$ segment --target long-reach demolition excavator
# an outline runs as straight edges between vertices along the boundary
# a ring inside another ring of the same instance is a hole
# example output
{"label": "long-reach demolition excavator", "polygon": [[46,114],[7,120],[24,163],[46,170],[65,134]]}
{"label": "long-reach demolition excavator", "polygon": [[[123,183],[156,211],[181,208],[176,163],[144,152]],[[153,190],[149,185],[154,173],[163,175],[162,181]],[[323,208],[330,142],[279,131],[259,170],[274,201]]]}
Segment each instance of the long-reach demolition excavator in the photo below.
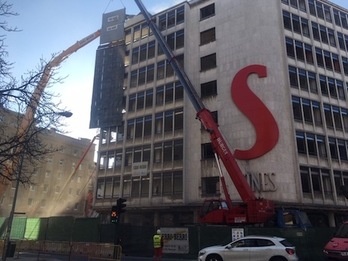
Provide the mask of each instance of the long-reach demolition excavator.
{"label": "long-reach demolition excavator", "polygon": [[[98,29],[98,30],[77,42],[56,56],[50,61],[45,66],[38,84],[34,90],[30,100],[30,104],[27,106],[25,114],[18,129],[17,136],[20,144],[24,141],[26,134],[29,128],[33,121],[39,102],[44,91],[53,73],[53,69],[57,67],[66,59],[73,53],[77,51],[91,42],[100,36],[102,30]],[[14,157],[8,167],[5,174],[7,176],[3,178],[1,183],[0,181],[0,198],[4,194],[11,180],[18,178],[13,177],[20,166],[21,157]],[[19,146],[17,149],[20,152],[23,148]],[[21,153],[16,153],[13,155],[18,155]]]}

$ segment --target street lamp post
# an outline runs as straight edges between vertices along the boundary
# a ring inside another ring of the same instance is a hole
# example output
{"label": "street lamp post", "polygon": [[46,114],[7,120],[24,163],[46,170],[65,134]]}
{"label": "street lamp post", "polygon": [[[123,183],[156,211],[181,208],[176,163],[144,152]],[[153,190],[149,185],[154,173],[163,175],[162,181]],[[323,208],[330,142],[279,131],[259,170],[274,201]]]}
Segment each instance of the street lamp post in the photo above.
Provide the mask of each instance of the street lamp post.
{"label": "street lamp post", "polygon": [[[15,210],[17,201],[18,193],[20,182],[21,174],[23,166],[25,150],[21,149],[20,154],[20,159],[18,167],[16,164],[15,174],[16,176],[16,183],[15,190],[10,213],[5,234],[3,250],[2,257],[2,261],[6,261],[7,258],[10,245],[10,235],[11,233],[13,220],[16,213]],[[68,118],[72,116],[72,113],[68,111],[65,111],[61,112],[54,113],[56,114]]]}
{"label": "street lamp post", "polygon": [[12,223],[14,218],[15,210],[17,199],[20,181],[21,170],[22,170],[24,158],[24,154],[22,153],[20,157],[20,163],[17,171],[16,172],[16,183],[15,190],[10,213],[8,220],[7,227],[5,234],[3,250],[2,257],[2,261],[5,261],[8,255],[8,253],[10,245],[10,236],[12,228]]}

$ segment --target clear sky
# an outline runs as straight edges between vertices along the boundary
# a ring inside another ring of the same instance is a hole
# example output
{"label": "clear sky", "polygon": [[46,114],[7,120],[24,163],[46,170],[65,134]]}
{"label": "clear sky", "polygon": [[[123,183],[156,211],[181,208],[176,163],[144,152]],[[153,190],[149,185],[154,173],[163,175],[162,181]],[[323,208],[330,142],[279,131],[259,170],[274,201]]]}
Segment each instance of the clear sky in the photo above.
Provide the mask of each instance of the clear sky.
{"label": "clear sky", "polygon": [[[49,60],[52,54],[56,54],[66,49],[76,42],[94,32],[101,27],[103,13],[125,8],[127,14],[136,14],[140,12],[133,0],[34,0],[6,0],[13,5],[12,11],[17,12],[18,16],[5,18],[9,25],[22,31],[14,33],[6,33],[6,43],[9,54],[8,60],[14,63],[12,72],[19,80],[21,75],[25,75],[28,71],[33,70],[37,67],[41,58]],[[76,138],[92,138],[96,133],[97,129],[89,129],[90,106],[91,102],[96,51],[99,44],[99,37],[73,54],[61,64],[58,72],[60,77],[67,77],[63,83],[55,85],[50,91],[60,95],[62,106],[74,113],[70,119],[64,119],[65,129],[68,133],[66,135]],[[152,0],[142,0],[148,10],[153,13],[175,4],[183,1],[168,0],[164,1]]]}
{"label": "clear sky", "polygon": [[[136,14],[140,12],[133,0],[34,0],[7,0],[13,7],[12,11],[17,12],[18,16],[6,18],[8,24],[21,30],[20,32],[6,34],[6,43],[9,54],[8,60],[14,63],[12,71],[17,78],[36,68],[41,58],[46,60],[50,59],[52,54],[56,54],[66,49],[77,41],[92,33],[101,27],[102,14],[126,7],[126,14]],[[96,50],[99,44],[99,38],[79,50],[62,63],[58,72],[61,77],[67,77],[64,82],[53,87],[51,91],[59,95],[63,106],[73,112],[73,116],[65,120],[67,135],[77,138],[92,138],[96,133],[96,129],[89,129],[89,121],[93,82]],[[155,13],[184,0],[141,0],[151,13]],[[332,2],[348,9],[348,0],[333,0]],[[222,1],[232,1],[230,0],[218,0]]]}

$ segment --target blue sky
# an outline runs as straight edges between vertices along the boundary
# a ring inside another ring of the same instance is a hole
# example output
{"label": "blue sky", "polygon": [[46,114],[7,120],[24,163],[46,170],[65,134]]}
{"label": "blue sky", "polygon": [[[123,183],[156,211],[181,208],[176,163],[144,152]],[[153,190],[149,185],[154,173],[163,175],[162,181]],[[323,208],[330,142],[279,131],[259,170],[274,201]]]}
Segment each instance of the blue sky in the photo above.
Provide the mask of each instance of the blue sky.
{"label": "blue sky", "polygon": [[[19,33],[6,33],[6,43],[9,54],[8,60],[13,63],[13,73],[17,78],[36,68],[41,58],[49,60],[52,54],[56,54],[66,49],[77,41],[92,33],[101,27],[102,14],[126,7],[126,14],[138,14],[139,10],[133,0],[33,0],[7,0],[8,3],[13,4],[13,11],[18,13],[18,16],[6,18],[8,24],[21,30]],[[96,134],[96,130],[89,130],[90,107],[92,91],[95,59],[95,53],[99,43],[99,38],[91,43],[73,54],[62,63],[58,72],[61,77],[67,77],[63,83],[55,85],[51,90],[60,95],[63,106],[72,111],[74,116],[65,120],[67,135],[77,138],[91,138]],[[183,0],[142,0],[145,6],[152,14],[178,3],[183,2]],[[348,0],[333,0],[332,2],[348,9]],[[232,1],[230,0],[218,0],[222,1]]]}
{"label": "blue sky", "polygon": [[[9,54],[8,61],[14,62],[13,73],[18,78],[37,67],[41,58],[49,60],[52,54],[56,54],[66,49],[77,41],[92,33],[101,27],[102,14],[126,7],[126,14],[136,14],[140,12],[133,0],[27,0],[6,0],[13,5],[12,11],[18,12],[18,16],[6,18],[8,25],[19,28],[21,32],[6,34],[6,43]],[[89,125],[90,108],[92,91],[96,50],[99,44],[99,39],[95,39],[93,42],[74,53],[61,64],[58,73],[60,77],[67,77],[62,84],[58,84],[49,90],[59,94],[63,106],[73,112],[73,117],[63,120],[66,127],[67,135],[76,138],[92,138],[96,133],[96,129],[90,130]],[[142,0],[150,12],[157,12],[178,2],[173,0],[160,1],[156,0]]]}

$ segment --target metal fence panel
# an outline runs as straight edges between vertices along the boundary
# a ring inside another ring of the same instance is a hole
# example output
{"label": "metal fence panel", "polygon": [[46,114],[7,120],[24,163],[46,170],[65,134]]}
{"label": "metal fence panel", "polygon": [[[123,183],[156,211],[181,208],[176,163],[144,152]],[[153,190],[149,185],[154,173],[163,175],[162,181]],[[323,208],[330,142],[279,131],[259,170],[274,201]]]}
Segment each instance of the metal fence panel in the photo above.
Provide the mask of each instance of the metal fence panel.
{"label": "metal fence panel", "polygon": [[72,241],[77,242],[99,242],[100,238],[100,228],[99,230],[100,219],[98,218],[76,218],[74,224],[72,236]]}
{"label": "metal fence panel", "polygon": [[23,239],[24,237],[26,226],[26,222],[27,218],[19,217],[15,217],[13,220],[11,229],[10,238],[16,240]]}
{"label": "metal fence panel", "polygon": [[64,217],[50,217],[48,221],[46,236],[46,240],[57,241],[71,241],[71,238],[73,229],[74,221],[74,217],[68,216]]}

